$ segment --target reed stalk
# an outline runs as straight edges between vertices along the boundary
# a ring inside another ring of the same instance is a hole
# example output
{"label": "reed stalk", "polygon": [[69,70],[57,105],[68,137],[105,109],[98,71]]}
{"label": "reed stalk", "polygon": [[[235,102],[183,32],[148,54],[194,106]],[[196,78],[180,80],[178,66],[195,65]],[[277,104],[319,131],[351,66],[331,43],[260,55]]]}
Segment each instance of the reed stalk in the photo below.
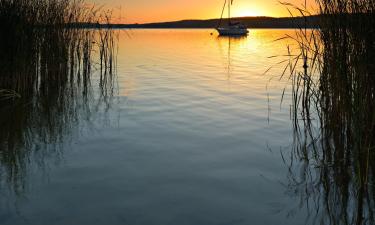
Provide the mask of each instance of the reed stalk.
{"label": "reed stalk", "polygon": [[[374,215],[375,209],[375,160],[375,68],[374,64],[375,50],[375,5],[373,0],[317,0],[322,18],[319,29],[307,31],[302,27],[297,32],[297,38],[294,38],[300,47],[298,57],[291,58],[289,65],[292,84],[293,105],[292,110],[295,142],[290,161],[290,168],[288,190],[299,196],[301,205],[306,205],[310,213],[308,220],[311,224],[359,224],[369,225],[375,223]],[[306,8],[298,9],[302,15],[306,15]]]}
{"label": "reed stalk", "polygon": [[[0,128],[0,188],[4,183],[9,184],[16,193],[23,193],[25,186],[29,165],[33,163],[32,156],[39,155],[33,159],[42,165],[38,159],[42,159],[51,154],[59,155],[59,146],[75,132],[80,122],[85,121],[89,123],[93,114],[103,108],[107,107],[113,96],[113,90],[116,79],[116,45],[117,35],[110,27],[94,29],[86,29],[85,24],[109,23],[111,19],[111,12],[103,11],[97,7],[85,5],[83,1],[77,0],[0,0]],[[97,88],[93,88],[93,84],[98,84]]]}

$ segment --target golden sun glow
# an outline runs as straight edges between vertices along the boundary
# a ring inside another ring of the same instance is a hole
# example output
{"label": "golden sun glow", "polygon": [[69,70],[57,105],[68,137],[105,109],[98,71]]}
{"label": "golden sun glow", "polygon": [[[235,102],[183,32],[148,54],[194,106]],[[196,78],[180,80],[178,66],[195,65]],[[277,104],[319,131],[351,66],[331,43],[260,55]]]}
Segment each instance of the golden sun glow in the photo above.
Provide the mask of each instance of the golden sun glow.
{"label": "golden sun glow", "polygon": [[242,9],[235,11],[234,9],[233,16],[238,17],[242,17],[257,16],[261,16],[263,15],[261,11],[256,10],[252,9]]}
{"label": "golden sun glow", "polygon": [[255,4],[254,2],[242,1],[238,1],[238,4],[232,6],[232,16],[237,17],[259,16],[264,16],[268,14],[264,12],[263,8],[260,7],[259,4]]}
{"label": "golden sun glow", "polygon": [[[145,0],[84,0],[86,1],[101,6],[103,5],[107,8],[113,8],[113,14],[117,23],[139,23],[160,22],[181,20],[188,19],[206,19],[219,18],[223,8],[224,0],[151,0],[153,1]],[[234,17],[261,16],[270,16],[275,17],[290,16],[285,6],[284,6],[276,0],[234,0],[231,9],[231,16]],[[286,2],[299,6],[305,1],[303,0],[288,0]],[[314,5],[315,0],[308,0],[309,9]],[[228,15],[226,6],[224,14],[224,18]]]}

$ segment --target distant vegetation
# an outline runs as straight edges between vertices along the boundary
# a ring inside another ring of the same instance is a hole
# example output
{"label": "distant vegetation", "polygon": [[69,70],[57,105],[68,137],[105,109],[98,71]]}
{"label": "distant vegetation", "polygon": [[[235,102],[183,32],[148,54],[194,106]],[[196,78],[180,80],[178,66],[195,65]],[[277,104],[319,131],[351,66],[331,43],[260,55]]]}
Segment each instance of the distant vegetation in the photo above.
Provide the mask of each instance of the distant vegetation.
{"label": "distant vegetation", "polygon": [[[240,22],[250,28],[298,28],[305,25],[310,28],[317,28],[319,24],[319,16],[310,16],[306,18],[302,17],[291,18],[289,17],[276,18],[272,17],[245,17],[231,18],[235,21]],[[187,20],[167,22],[154,23],[140,24],[111,24],[111,27],[116,28],[216,28],[220,20],[221,19],[209,19],[207,20]],[[81,24],[82,26],[89,27],[108,27],[104,24]],[[223,19],[224,23],[227,19]]]}
{"label": "distant vegetation", "polygon": [[[296,54],[289,50],[290,63],[286,67],[290,72],[293,90],[293,102],[292,109],[295,132],[295,146],[291,159],[291,167],[300,166],[290,170],[290,177],[289,191],[300,196],[301,206],[309,207],[311,214],[308,219],[313,224],[371,225],[375,223],[375,81],[375,5],[373,0],[342,0],[338,1],[324,0],[317,0],[322,18],[320,22],[320,28],[311,32],[305,30],[303,26],[298,30],[296,39],[300,51]],[[309,15],[305,9],[300,9],[301,15]]]}

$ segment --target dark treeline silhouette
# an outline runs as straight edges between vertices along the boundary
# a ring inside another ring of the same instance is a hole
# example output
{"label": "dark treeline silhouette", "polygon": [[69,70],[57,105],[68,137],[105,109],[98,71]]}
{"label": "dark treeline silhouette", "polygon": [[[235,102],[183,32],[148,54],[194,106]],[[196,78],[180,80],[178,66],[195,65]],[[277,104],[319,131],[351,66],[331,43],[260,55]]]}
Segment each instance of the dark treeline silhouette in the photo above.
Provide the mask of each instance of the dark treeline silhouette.
{"label": "dark treeline silhouette", "polygon": [[[325,0],[318,1],[323,18],[319,29],[309,33],[302,27],[299,31],[297,40],[301,51],[291,62],[289,66],[293,83],[293,121],[295,133],[294,148],[290,157],[290,164],[288,189],[290,194],[298,196],[300,200],[300,207],[306,207],[310,213],[306,223],[314,224],[367,225],[375,224],[375,181],[374,177],[375,169],[375,68],[374,60],[375,54],[375,6],[372,0],[333,1]],[[300,65],[304,68],[300,70],[295,65]]]}
{"label": "dark treeline silhouette", "polygon": [[[121,29],[132,28],[215,28],[219,23],[221,19],[210,19],[206,20],[186,20],[166,22],[151,23],[141,24],[105,24],[93,23],[71,24],[71,26],[76,27],[103,28],[108,28],[108,27]],[[240,22],[250,28],[298,28],[306,24],[305,18],[301,17],[292,18],[290,17],[275,18],[273,17],[239,17],[231,19],[235,21]],[[309,16],[307,19],[307,26],[310,28],[314,28],[318,27],[319,16]],[[226,23],[227,19],[225,17],[222,22]]]}

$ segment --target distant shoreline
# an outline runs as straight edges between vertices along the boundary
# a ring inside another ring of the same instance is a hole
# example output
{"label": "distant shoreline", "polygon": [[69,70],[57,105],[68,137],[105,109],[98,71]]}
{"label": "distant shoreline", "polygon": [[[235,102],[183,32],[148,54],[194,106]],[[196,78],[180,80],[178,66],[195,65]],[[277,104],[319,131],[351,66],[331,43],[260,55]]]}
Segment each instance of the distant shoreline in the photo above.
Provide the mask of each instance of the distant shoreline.
{"label": "distant shoreline", "polygon": [[[70,24],[69,27],[90,28],[101,28],[124,29],[208,29],[212,29],[218,26],[220,19],[208,19],[206,20],[186,20],[166,22],[151,23],[139,24],[110,24],[88,23],[84,23]],[[237,21],[243,23],[246,27],[254,29],[282,29],[305,28],[317,28],[321,16],[309,16],[304,18],[302,17],[282,17],[278,18],[272,17],[241,17],[233,18],[232,21]],[[220,24],[224,24],[228,23],[228,19],[223,19]]]}

